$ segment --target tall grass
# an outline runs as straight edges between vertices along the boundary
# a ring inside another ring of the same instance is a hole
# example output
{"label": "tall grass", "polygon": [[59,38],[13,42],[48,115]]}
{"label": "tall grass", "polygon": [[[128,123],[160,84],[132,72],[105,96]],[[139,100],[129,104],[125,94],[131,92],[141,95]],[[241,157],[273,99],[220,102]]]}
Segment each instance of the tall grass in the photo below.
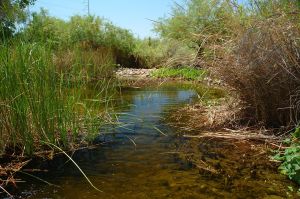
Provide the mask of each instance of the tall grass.
{"label": "tall grass", "polygon": [[99,126],[104,120],[100,113],[104,111],[100,109],[108,96],[108,83],[113,88],[113,84],[105,79],[98,83],[98,87],[102,88],[99,93],[88,96],[86,92],[89,83],[91,79],[84,75],[93,75],[95,67],[87,73],[83,75],[87,67],[90,67],[88,63],[82,63],[75,60],[71,65],[82,69],[70,75],[68,71],[64,71],[58,70],[55,64],[54,54],[47,46],[39,44],[27,44],[18,42],[18,45],[13,45],[5,44],[0,46],[0,127],[0,152],[3,154],[12,151],[19,155],[23,153],[30,155],[35,152],[43,149],[43,142],[52,143],[64,148],[70,148],[77,136],[86,137],[98,132]]}

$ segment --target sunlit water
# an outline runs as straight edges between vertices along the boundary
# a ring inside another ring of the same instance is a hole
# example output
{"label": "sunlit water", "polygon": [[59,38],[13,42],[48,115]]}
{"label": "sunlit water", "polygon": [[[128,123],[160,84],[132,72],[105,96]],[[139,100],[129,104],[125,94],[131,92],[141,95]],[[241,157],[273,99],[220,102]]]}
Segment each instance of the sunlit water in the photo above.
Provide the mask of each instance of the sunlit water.
{"label": "sunlit water", "polygon": [[32,178],[26,178],[27,184],[21,187],[20,198],[68,198],[72,199],[79,198],[195,198],[273,198],[285,196],[285,187],[275,183],[284,179],[276,173],[275,182],[265,182],[265,186],[270,189],[253,192],[253,186],[259,186],[263,181],[255,185],[249,185],[249,189],[242,189],[242,191],[227,190],[223,180],[211,177],[200,175],[199,170],[190,163],[179,159],[177,154],[178,146],[184,142],[176,133],[176,129],[172,129],[162,122],[165,115],[179,106],[191,102],[197,94],[194,90],[175,85],[166,87],[152,88],[123,89],[120,112],[118,118],[120,125],[103,127],[97,141],[104,144],[94,150],[82,150],[75,153],[73,157],[93,183],[97,187],[104,192],[98,192],[92,188],[73,164],[64,160],[48,163],[48,167],[54,168],[49,172],[38,176],[58,186],[51,186]]}

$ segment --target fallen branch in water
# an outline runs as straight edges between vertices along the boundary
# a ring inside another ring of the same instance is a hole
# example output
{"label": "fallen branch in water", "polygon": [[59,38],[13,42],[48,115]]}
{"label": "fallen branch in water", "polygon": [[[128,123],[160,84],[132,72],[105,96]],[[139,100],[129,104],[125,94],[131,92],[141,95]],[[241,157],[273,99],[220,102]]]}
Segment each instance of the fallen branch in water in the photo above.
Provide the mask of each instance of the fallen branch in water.
{"label": "fallen branch in water", "polygon": [[244,134],[239,133],[235,133],[219,132],[207,132],[200,135],[183,135],[183,137],[188,138],[220,138],[225,139],[244,140],[261,140],[265,141],[270,140],[278,140],[279,138],[274,136],[270,136],[262,134],[248,133],[242,133]]}

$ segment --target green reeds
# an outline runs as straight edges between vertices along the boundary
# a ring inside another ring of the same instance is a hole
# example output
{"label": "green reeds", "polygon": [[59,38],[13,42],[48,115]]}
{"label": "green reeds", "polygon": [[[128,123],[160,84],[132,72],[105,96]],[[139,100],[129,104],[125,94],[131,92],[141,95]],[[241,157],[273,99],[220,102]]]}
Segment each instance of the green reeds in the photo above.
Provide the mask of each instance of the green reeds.
{"label": "green reeds", "polygon": [[[23,154],[30,155],[46,146],[42,143],[52,143],[57,145],[64,149],[71,147],[72,143],[76,142],[78,135],[83,139],[88,138],[99,130],[99,126],[104,122],[102,115],[108,103],[107,100],[110,96],[108,86],[113,88],[113,84],[110,80],[104,79],[91,85],[91,77],[96,77],[96,63],[93,63],[93,70],[86,70],[90,65],[90,61],[86,58],[87,62],[81,63],[76,60],[71,63],[72,70],[77,67],[77,73],[73,72],[71,76],[69,71],[59,70],[55,64],[54,54],[45,45],[37,44],[30,44],[18,43],[18,45],[5,45],[0,46],[0,149],[1,155],[10,151],[16,154]],[[99,92],[91,94],[87,94],[87,90],[94,85],[99,88]],[[112,63],[107,61],[106,62],[105,68],[101,68],[104,64],[97,66],[101,70],[109,71],[108,65]],[[84,76],[82,71],[87,71]]]}

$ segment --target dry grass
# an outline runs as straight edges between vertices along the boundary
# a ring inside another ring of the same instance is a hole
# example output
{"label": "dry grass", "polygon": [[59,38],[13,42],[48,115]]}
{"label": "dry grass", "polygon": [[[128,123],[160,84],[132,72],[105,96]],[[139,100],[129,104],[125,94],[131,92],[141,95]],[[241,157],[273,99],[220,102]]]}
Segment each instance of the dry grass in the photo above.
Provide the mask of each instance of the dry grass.
{"label": "dry grass", "polygon": [[244,34],[239,41],[237,46],[234,46],[234,53],[229,52],[225,57],[227,58],[221,61],[218,71],[220,75],[228,85],[234,88],[240,96],[244,103],[245,108],[244,113],[244,118],[246,122],[257,123],[261,123],[269,127],[276,127],[294,125],[298,123],[298,119],[300,115],[299,109],[300,63],[300,29],[297,16],[293,16],[282,14],[261,21],[257,23]]}
{"label": "dry grass", "polygon": [[222,129],[224,127],[232,127],[237,125],[236,121],[239,117],[240,110],[241,108],[238,100],[237,100],[232,97],[230,98],[225,98],[215,102],[210,101],[210,104],[200,103],[195,104],[186,106],[172,113],[169,119],[171,121],[171,125],[181,129],[187,132],[202,132],[204,129],[209,131]]}

